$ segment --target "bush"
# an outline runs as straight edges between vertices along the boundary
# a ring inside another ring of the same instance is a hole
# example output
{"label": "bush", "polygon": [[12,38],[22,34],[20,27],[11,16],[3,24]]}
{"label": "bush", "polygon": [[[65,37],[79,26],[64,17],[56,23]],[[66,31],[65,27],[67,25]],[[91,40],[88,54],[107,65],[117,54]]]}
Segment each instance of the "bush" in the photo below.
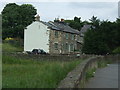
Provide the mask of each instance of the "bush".
{"label": "bush", "polygon": [[118,47],[112,51],[114,52],[112,53],[116,54],[120,54],[120,47]]}
{"label": "bush", "polygon": [[23,47],[23,39],[19,38],[5,38],[7,39],[3,40],[3,43],[8,43],[12,45],[12,46],[19,47]]}

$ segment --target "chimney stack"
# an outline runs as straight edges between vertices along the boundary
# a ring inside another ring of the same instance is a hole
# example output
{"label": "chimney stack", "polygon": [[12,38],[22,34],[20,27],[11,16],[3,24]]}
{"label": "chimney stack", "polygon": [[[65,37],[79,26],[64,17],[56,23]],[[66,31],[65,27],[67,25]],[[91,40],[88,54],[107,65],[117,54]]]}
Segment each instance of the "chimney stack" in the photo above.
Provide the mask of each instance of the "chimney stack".
{"label": "chimney stack", "polygon": [[54,22],[59,22],[59,18],[55,18]]}
{"label": "chimney stack", "polygon": [[64,22],[64,19],[62,17],[61,22]]}
{"label": "chimney stack", "polygon": [[35,17],[35,21],[40,21],[40,16],[38,15],[36,16]]}

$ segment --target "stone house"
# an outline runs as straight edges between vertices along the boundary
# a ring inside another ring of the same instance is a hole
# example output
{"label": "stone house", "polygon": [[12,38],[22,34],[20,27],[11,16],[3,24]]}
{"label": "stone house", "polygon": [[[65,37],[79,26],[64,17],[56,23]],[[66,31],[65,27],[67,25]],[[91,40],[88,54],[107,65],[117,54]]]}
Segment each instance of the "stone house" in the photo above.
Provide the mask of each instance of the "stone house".
{"label": "stone house", "polygon": [[66,54],[75,53],[75,51],[80,51],[81,47],[80,46],[81,42],[80,44],[80,32],[77,30],[73,29],[65,23],[63,19],[60,20],[62,21],[57,21],[51,22],[53,21],[46,22],[40,21],[40,16],[38,15],[33,23],[26,27],[26,29],[24,31],[24,51],[32,51],[34,49],[42,49],[48,53],[53,54]]}
{"label": "stone house", "polygon": [[81,46],[84,42],[83,43],[84,34],[88,31],[86,30],[91,29],[92,25],[84,24],[85,25],[81,28],[80,33],[80,40]]}

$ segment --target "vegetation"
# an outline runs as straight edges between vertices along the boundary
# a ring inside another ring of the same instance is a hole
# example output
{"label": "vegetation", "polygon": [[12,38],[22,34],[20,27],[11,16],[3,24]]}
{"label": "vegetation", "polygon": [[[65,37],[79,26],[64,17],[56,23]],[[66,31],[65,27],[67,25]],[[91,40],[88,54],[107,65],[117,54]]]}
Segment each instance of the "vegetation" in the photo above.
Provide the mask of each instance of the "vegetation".
{"label": "vegetation", "polygon": [[107,59],[105,60],[100,60],[98,63],[98,68],[102,68],[107,66],[107,64],[111,64],[113,61],[109,59],[110,60]]}
{"label": "vegetation", "polygon": [[[76,65],[80,64],[81,60],[75,59],[77,60],[71,61],[50,61],[44,60],[39,62],[38,60],[28,59],[23,58],[19,57],[10,56],[10,55],[3,54],[2,58],[3,68],[3,88],[56,88],[58,84],[67,74],[69,72],[73,69],[74,69]],[[111,22],[107,20],[105,21],[101,21],[95,17],[93,16],[90,20],[90,22],[86,21],[82,22],[80,17],[74,17],[74,20],[65,20],[66,23],[69,23],[69,26],[80,31],[82,26],[86,23],[92,25],[92,27],[85,33],[84,42],[82,50],[83,53],[90,54],[100,54],[115,53],[119,54],[120,52],[120,27],[119,29],[120,23],[120,19],[118,19],[114,22]],[[23,47],[21,46],[21,42],[19,42],[22,37],[23,40],[24,36],[24,31],[25,27],[34,21],[34,15],[36,15],[36,10],[32,5],[28,4],[18,5],[14,3],[8,3],[4,8],[2,12],[2,30],[3,28],[2,34],[2,38],[6,41],[2,44],[3,50],[3,52],[10,52],[23,51]],[[93,71],[94,73],[95,69],[88,70],[86,74],[86,80],[93,76]],[[102,61],[98,62],[98,67],[103,67],[107,65],[107,63],[110,63],[111,61],[108,62],[107,59],[106,61]],[[16,41],[12,38],[17,38],[20,40]]]}
{"label": "vegetation", "polygon": [[120,54],[120,47],[118,47],[114,49],[113,52],[115,54]]}
{"label": "vegetation", "polygon": [[65,20],[65,22],[69,24],[69,26],[80,31],[82,26],[83,26],[83,24],[80,17],[74,17],[74,20]]}
{"label": "vegetation", "polygon": [[82,53],[91,54],[103,55],[108,54],[113,54],[111,53],[119,54],[120,40],[120,27],[119,29],[120,23],[120,19],[115,20],[117,21],[112,22],[107,20],[105,22],[104,20],[102,21],[96,17],[95,16],[91,16],[93,17],[87,21],[81,21],[81,18],[79,17],[74,17],[74,19],[72,20],[65,20],[66,23],[69,23],[69,26],[80,31],[82,26],[85,24],[87,24],[91,25],[91,27],[85,34],[84,39],[84,43],[82,49]]}
{"label": "vegetation", "polygon": [[96,70],[96,68],[92,68],[94,69],[88,69],[88,71],[86,73],[85,80],[87,81],[92,77],[94,77],[94,73]]}
{"label": "vegetation", "polygon": [[[17,57],[13,55],[9,54],[3,53],[2,60],[2,72],[3,78],[2,82],[3,88],[56,88],[58,84],[61,80],[65,78],[68,73],[69,72],[76,67],[76,65],[80,64],[80,62],[83,61],[78,59],[71,61],[57,61],[51,60],[53,61],[48,60],[44,60],[40,61],[38,59],[26,58],[18,56]],[[8,52],[15,52],[22,49],[20,47],[16,47],[13,45],[9,43],[4,43],[2,44],[3,48],[3,51]]]}
{"label": "vegetation", "polygon": [[98,68],[102,68],[107,66],[107,62],[105,60],[103,61],[99,61],[98,64]]}
{"label": "vegetation", "polygon": [[[17,51],[23,51],[23,47],[18,45],[18,44],[15,44],[18,42],[14,41],[15,43],[12,43],[13,41],[11,42],[11,40],[10,41],[4,41],[4,43],[2,43],[2,50],[3,52],[17,52]],[[10,42],[11,42],[11,43]]]}
{"label": "vegetation", "polygon": [[[80,31],[82,27],[84,24],[88,24],[92,25],[90,29],[86,33],[84,37],[84,42],[82,50],[83,53],[90,54],[101,54],[103,55],[109,53],[115,53],[119,54],[120,40],[120,27],[119,29],[120,23],[120,19],[117,19],[117,20],[113,22],[106,20],[107,21],[102,21],[96,17],[94,16],[88,21],[81,21],[81,17],[77,17],[75,16],[73,20],[65,20],[66,23],[69,23],[69,26]],[[18,5],[15,3],[8,3],[4,8],[2,12],[2,36],[3,40],[10,37],[13,38],[18,38],[23,39],[24,37],[24,29],[30,24],[34,21],[34,16],[36,15],[36,11],[38,11],[30,4],[26,4]]]}
{"label": "vegetation", "polygon": [[36,14],[36,9],[30,4],[26,4],[18,5],[14,3],[11,3],[7,4],[4,8],[2,12],[2,38],[4,39],[8,37],[17,38],[15,37],[24,38],[24,30],[26,27],[27,26],[32,23],[33,19],[34,21],[34,17]]}
{"label": "vegetation", "polygon": [[120,27],[119,29],[120,23],[120,19],[117,19],[116,22],[105,21],[101,21],[98,19],[96,18],[98,17],[92,17],[91,22],[92,26],[85,34],[84,38],[84,42],[82,50],[83,53],[90,54],[99,54],[103,55],[108,53],[112,53],[114,49],[115,49],[120,46]]}
{"label": "vegetation", "polygon": [[62,62],[60,61],[39,61],[27,60],[13,57],[14,56],[10,56],[4,55],[3,58],[3,88],[56,88],[58,84],[67,74],[69,72],[73,69],[76,68],[74,67],[80,63],[80,60],[76,60],[67,62],[63,61]]}

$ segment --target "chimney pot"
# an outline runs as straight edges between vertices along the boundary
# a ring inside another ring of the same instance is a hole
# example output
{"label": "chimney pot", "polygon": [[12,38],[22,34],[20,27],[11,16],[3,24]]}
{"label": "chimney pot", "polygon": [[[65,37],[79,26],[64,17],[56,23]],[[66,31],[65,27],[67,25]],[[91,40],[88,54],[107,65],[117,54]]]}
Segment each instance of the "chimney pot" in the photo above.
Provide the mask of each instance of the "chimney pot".
{"label": "chimney pot", "polygon": [[61,22],[64,22],[64,19],[61,19]]}

